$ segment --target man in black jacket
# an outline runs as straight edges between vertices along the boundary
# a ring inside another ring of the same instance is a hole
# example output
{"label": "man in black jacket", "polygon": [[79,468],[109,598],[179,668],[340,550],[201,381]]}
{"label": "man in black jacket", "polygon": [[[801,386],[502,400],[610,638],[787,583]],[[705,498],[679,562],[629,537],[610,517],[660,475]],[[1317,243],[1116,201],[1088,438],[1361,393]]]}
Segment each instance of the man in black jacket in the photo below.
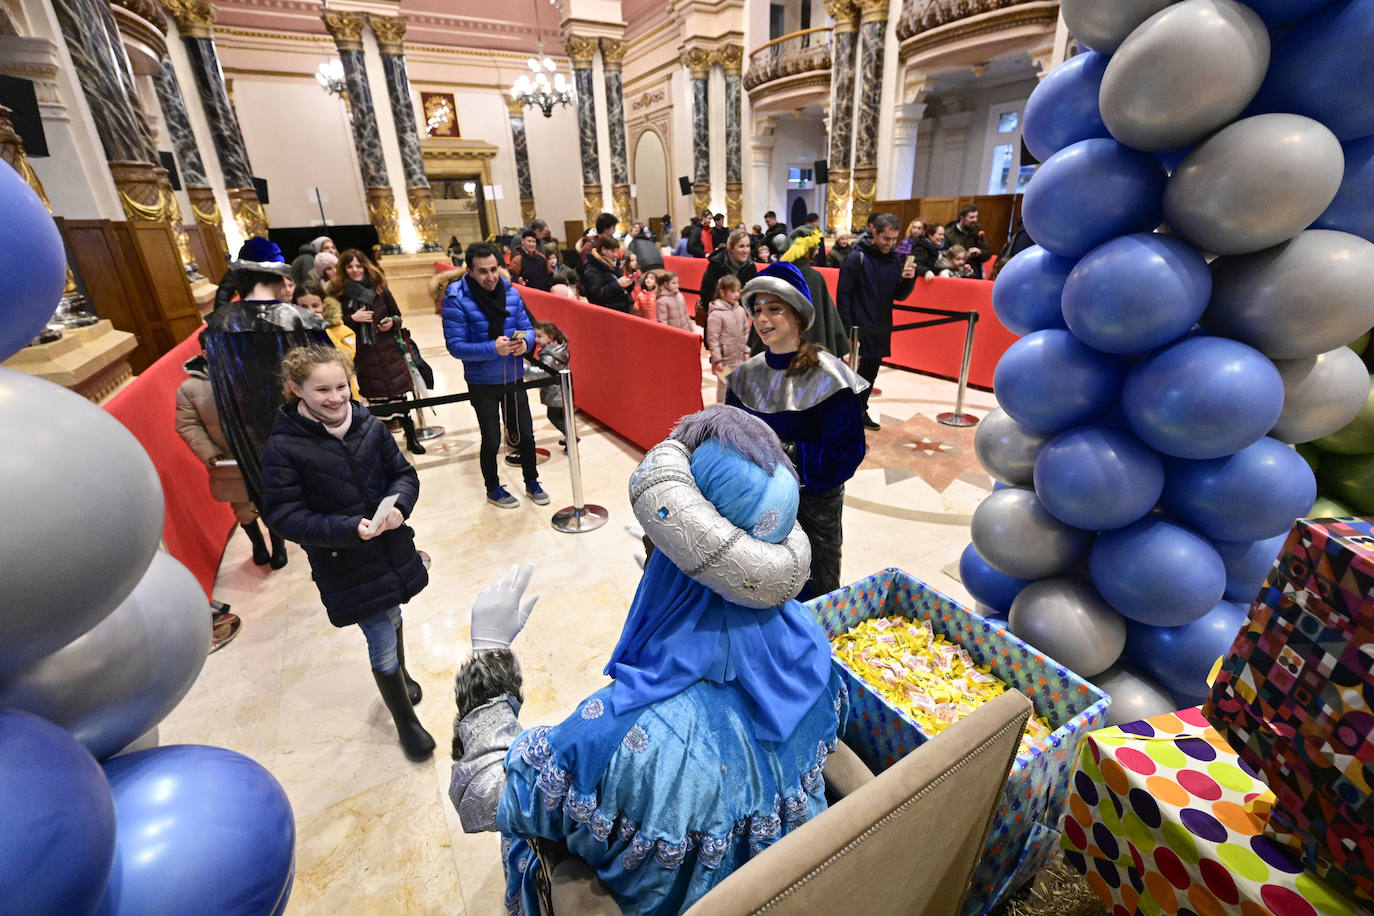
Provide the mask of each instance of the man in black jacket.
{"label": "man in black jacket", "polygon": [[880,213],[870,219],[873,236],[860,239],[840,269],[837,290],[837,308],[846,328],[856,326],[860,328],[860,346],[857,373],[871,384],[862,395],[865,428],[876,431],[881,428],[868,412],[868,401],[882,358],[891,355],[891,327],[893,323],[893,303],[910,295],[914,287],[915,265],[907,265],[895,249],[900,231],[898,217],[889,213]]}
{"label": "man in black jacket", "polygon": [[687,249],[690,256],[700,258],[708,257],[715,249],[714,234],[712,230],[713,218],[709,210],[703,212],[700,220],[694,220],[687,245]]}
{"label": "man in black jacket", "polygon": [[510,264],[510,274],[521,284],[543,291],[550,291],[554,281],[547,265],[547,259],[538,249],[537,231],[530,227],[521,233],[521,248],[512,258]]}
{"label": "man in black jacket", "polygon": [[788,233],[786,225],[777,220],[775,211],[770,210],[764,214],[765,225],[763,228],[760,242],[771,245],[771,241],[774,237],[780,236],[787,239]]}
{"label": "man in black jacket", "polygon": [[946,226],[946,243],[947,249],[956,245],[964,247],[968,253],[968,263],[973,269],[973,278],[984,279],[983,264],[991,255],[984,230],[978,223],[979,213],[978,208],[970,203],[961,208],[959,218]]}
{"label": "man in black jacket", "polygon": [[628,313],[632,311],[632,304],[628,289],[634,282],[631,278],[624,276],[618,265],[621,243],[613,236],[598,236],[582,271],[582,292],[589,302],[619,311]]}

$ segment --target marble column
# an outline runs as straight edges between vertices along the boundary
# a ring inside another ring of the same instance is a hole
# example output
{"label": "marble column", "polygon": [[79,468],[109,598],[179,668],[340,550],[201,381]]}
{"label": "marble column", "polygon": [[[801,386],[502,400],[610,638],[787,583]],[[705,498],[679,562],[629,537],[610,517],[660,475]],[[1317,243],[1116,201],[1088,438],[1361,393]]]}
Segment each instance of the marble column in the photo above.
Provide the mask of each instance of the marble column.
{"label": "marble column", "polygon": [[578,132],[582,171],[584,212],[587,225],[591,226],[604,208],[598,148],[592,65],[598,46],[597,39],[569,34],[564,40],[564,48],[571,61],[577,106]]}
{"label": "marble column", "polygon": [[607,120],[612,188],[613,209],[618,219],[618,229],[624,233],[630,228],[631,210],[630,186],[622,85],[622,65],[626,50],[626,43],[621,40],[602,37],[599,42],[602,58],[607,111]]}
{"label": "marble column", "polygon": [[363,52],[362,33],[366,20],[364,13],[327,11],[321,17],[328,31],[334,39],[344,72],[354,143],[366,196],[369,220],[377,230],[382,252],[386,254],[400,254],[399,217],[384,158]]}
{"label": "marble column", "polygon": [[423,252],[437,252],[442,250],[439,243],[437,218],[425,169],[404,54],[405,21],[400,17],[385,17],[368,13],[368,20],[376,37],[386,77],[389,99],[402,159],[408,203],[413,227]]}
{"label": "marble column", "polygon": [[268,227],[266,215],[253,187],[251,168],[238,121],[229,99],[212,32],[215,10],[210,0],[160,0],[175,20],[183,39],[226,186],[234,220],[243,238],[266,236]]}
{"label": "marble column", "polygon": [[717,58],[723,69],[725,81],[726,121],[726,157],[725,161],[726,195],[726,214],[728,226],[738,226],[743,220],[742,137],[741,110],[743,47],[738,45],[726,45],[717,52]]}
{"label": "marble column", "polygon": [[832,236],[849,230],[851,226],[852,193],[851,174],[853,136],[854,66],[858,14],[851,0],[826,0],[827,10],[834,23],[832,33],[832,93],[830,105],[826,226]]}
{"label": "marble column", "polygon": [[526,107],[523,101],[507,97],[506,102],[509,114],[521,210],[522,221],[525,226],[529,226],[536,217],[531,175],[530,171],[524,112]]}
{"label": "marble column", "polygon": [[206,234],[214,251],[227,262],[231,255],[223,228],[222,218],[213,190],[210,186],[198,146],[191,127],[185,103],[170,60],[164,56],[160,70],[152,76],[158,100],[180,170],[183,185],[190,200],[193,216]]}
{"label": "marble column", "polygon": [[711,207],[709,106],[708,81],[712,58],[711,52],[699,47],[691,47],[683,50],[680,59],[689,72],[692,97],[693,193],[693,216],[699,216]]}
{"label": "marble column", "polygon": [[856,0],[860,11],[859,87],[860,95],[855,121],[855,147],[853,165],[853,201],[851,219],[855,225],[865,225],[876,196],[879,121],[882,108],[882,85],[889,0]]}

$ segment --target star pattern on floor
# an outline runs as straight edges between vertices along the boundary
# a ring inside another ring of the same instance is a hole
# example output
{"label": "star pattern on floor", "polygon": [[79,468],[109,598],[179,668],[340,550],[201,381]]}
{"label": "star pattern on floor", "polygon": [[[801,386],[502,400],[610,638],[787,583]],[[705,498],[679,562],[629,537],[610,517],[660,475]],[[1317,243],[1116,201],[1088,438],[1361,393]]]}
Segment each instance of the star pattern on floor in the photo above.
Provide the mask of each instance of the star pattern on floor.
{"label": "star pattern on floor", "polygon": [[973,449],[974,428],[945,427],[925,414],[918,413],[904,421],[885,415],[881,417],[882,430],[867,433],[868,452],[863,467],[884,470],[886,484],[890,486],[915,477],[922,479],[938,492],[943,493],[952,482],[970,472],[982,472]]}
{"label": "star pattern on floor", "polygon": [[909,449],[929,455],[936,455],[954,450],[955,446],[947,442],[926,436],[922,436],[918,439],[905,443]]}

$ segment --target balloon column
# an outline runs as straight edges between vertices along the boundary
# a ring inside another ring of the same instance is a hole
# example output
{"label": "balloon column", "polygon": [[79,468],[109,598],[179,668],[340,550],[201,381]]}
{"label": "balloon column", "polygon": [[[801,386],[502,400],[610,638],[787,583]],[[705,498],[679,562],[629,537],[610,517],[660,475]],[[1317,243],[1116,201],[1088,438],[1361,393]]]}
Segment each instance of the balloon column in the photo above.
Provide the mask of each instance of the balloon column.
{"label": "balloon column", "polygon": [[[186,694],[204,665],[210,638],[210,615],[204,593],[188,570],[158,548],[164,513],[162,485],[151,461],[132,434],[106,412],[66,389],[23,373],[0,369],[0,514],[6,533],[0,544],[0,803],[8,819],[0,856],[0,909],[42,914],[231,912],[267,916],[284,906],[293,868],[294,824],[287,798],[269,773],[236,753],[215,748],[155,747],[124,757],[115,756],[155,728]],[[0,360],[22,348],[52,314],[64,284],[65,264],[61,238],[44,204],[12,168],[0,161],[0,274],[14,279],[0,294]]]}
{"label": "balloon column", "polygon": [[978,506],[960,569],[970,593],[1024,637],[1077,671],[1114,687],[1116,706],[1136,717],[1201,699],[1208,669],[1228,648],[1296,516],[1308,515],[1317,496],[1313,465],[1333,498],[1364,514],[1374,513],[1374,398],[1370,384],[1368,335],[1374,316],[1374,0],[1064,0],[1061,10],[1070,30],[1088,49],[1049,73],[1025,105],[1024,139],[1042,163],[1024,193],[1023,225],[1037,243],[1005,264],[992,291],[996,315],[1021,338],[1004,353],[993,378],[1000,406],[979,427],[975,447],[985,469],[1002,485]]}

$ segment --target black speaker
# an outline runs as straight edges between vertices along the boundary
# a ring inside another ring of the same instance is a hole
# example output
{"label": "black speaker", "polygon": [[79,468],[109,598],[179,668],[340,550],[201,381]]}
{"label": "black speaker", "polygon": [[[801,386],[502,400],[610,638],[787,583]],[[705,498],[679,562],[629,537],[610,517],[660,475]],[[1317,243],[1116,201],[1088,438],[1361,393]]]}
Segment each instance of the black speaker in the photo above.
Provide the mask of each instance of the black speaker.
{"label": "black speaker", "polygon": [[264,205],[269,204],[268,184],[266,179],[257,177],[253,177],[252,182],[257,196],[260,203]]}
{"label": "black speaker", "polygon": [[679,183],[681,194],[689,197],[693,192],[692,183],[688,177],[683,176],[679,178]]}
{"label": "black speaker", "polygon": [[813,163],[814,175],[814,183],[818,185],[828,183],[828,160],[818,160]]}
{"label": "black speaker", "polygon": [[29,158],[48,157],[49,151],[32,81],[7,75],[0,75],[0,105],[10,108],[13,128],[23,142],[26,154]]}
{"label": "black speaker", "polygon": [[171,187],[174,191],[178,191],[182,190],[182,186],[173,152],[167,151],[159,151],[159,156],[161,165],[168,173],[169,182]]}

